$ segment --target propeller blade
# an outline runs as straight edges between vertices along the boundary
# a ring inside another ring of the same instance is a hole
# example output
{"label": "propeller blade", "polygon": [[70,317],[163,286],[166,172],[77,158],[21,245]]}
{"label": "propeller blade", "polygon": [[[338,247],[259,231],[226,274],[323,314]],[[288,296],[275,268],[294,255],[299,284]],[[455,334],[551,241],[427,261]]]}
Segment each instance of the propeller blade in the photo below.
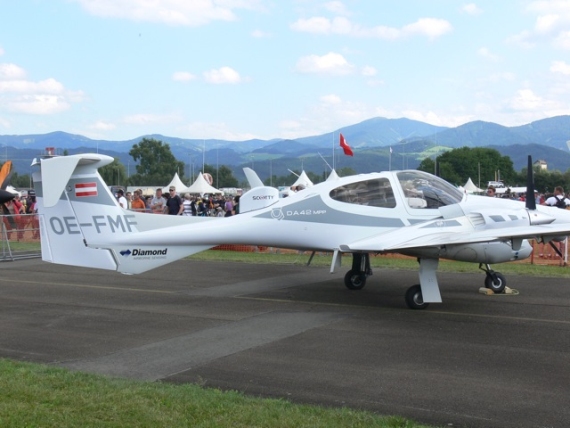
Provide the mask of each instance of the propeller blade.
{"label": "propeller blade", "polygon": [[526,208],[530,210],[536,210],[536,202],[534,192],[534,181],[533,176],[532,159],[530,155],[528,156],[527,177],[527,181],[526,185],[527,189],[526,194]]}

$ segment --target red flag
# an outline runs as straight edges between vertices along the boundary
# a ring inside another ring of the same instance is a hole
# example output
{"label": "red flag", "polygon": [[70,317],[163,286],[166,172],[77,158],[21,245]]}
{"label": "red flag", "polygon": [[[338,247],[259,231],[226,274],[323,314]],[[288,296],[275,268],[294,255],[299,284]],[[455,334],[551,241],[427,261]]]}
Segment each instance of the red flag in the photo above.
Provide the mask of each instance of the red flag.
{"label": "red flag", "polygon": [[341,146],[343,150],[345,155],[352,156],[353,156],[353,152],[350,146],[347,144],[345,139],[343,135],[341,133],[340,136],[340,146]]}

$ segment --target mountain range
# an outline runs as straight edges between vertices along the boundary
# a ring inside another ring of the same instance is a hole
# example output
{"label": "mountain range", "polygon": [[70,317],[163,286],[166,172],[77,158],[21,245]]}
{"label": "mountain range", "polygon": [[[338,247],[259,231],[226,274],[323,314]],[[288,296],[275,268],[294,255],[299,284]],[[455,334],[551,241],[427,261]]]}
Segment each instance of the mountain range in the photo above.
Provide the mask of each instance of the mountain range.
{"label": "mountain range", "polygon": [[[153,138],[169,144],[174,156],[188,166],[182,175],[187,176],[200,170],[203,162],[212,166],[228,165],[240,181],[243,177],[242,167],[247,166],[253,167],[263,180],[272,175],[280,176],[288,175],[290,170],[304,170],[327,176],[330,171],[329,165],[338,168],[349,167],[360,173],[390,169],[416,168],[423,158],[436,156],[446,150],[461,147],[490,147],[511,158],[517,171],[526,166],[526,157],[530,154],[534,160],[546,160],[549,169],[565,171],[570,167],[570,115],[544,119],[520,126],[508,127],[491,122],[475,121],[453,128],[436,126],[406,118],[392,119],[377,117],[324,134],[288,140],[283,139],[235,141],[211,139],[185,139],[160,135],[147,135],[124,141],[97,140],[60,131],[36,135],[0,135],[0,161],[11,159],[18,174],[30,174],[32,159],[44,153],[47,147],[54,147],[58,155],[65,150],[70,154],[96,151],[118,158],[133,173],[135,165],[128,153],[132,146],[145,138]],[[339,147],[339,133],[342,133],[354,151],[354,157],[344,156]],[[331,158],[334,150],[335,161]]]}

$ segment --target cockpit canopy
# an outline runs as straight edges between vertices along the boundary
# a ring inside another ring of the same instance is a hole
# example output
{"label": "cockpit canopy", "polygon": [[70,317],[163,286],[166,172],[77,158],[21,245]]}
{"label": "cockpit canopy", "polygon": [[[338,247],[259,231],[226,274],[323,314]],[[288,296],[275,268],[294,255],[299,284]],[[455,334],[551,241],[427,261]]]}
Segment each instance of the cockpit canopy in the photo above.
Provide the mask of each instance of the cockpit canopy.
{"label": "cockpit canopy", "polygon": [[[434,209],[444,206],[461,202],[463,194],[460,190],[440,178],[424,172],[411,170],[395,173],[402,191],[397,193],[402,195],[404,201],[410,208],[421,209]],[[386,177],[373,178],[346,184],[333,189],[330,193],[331,198],[340,202],[384,208],[394,208],[400,198],[396,196],[390,180]]]}

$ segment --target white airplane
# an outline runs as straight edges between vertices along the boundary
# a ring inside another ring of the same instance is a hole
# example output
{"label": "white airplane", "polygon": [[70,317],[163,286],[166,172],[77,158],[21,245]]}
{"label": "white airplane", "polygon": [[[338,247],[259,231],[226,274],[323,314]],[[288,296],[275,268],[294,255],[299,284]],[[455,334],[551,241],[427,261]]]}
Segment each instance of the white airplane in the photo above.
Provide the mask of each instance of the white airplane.
{"label": "white airplane", "polygon": [[46,262],[112,270],[127,274],[138,274],[221,244],[259,245],[300,250],[332,252],[331,273],[339,269],[342,254],[352,254],[352,266],[343,279],[349,289],[361,290],[370,274],[369,253],[398,253],[417,257],[419,264],[419,284],[409,288],[405,296],[407,305],[413,309],[423,309],[430,303],[442,301],[436,275],[439,258],[479,263],[479,267],[486,273],[485,286],[497,293],[502,292],[506,284],[505,277],[491,268],[490,264],[525,259],[533,250],[527,239],[533,238],[541,242],[561,239],[570,233],[570,211],[534,204],[531,161],[529,156],[529,196],[527,204],[517,201],[465,194],[442,179],[427,173],[413,170],[393,171],[357,175],[324,182],[280,200],[277,189],[264,186],[253,170],[246,168],[245,172],[253,188],[240,197],[240,215],[224,218],[165,216],[127,211],[121,208],[98,172],[99,168],[112,162],[113,158],[98,154],[81,154],[69,156],[44,158],[33,162],[40,167],[33,175],[40,217],[42,259]]}

